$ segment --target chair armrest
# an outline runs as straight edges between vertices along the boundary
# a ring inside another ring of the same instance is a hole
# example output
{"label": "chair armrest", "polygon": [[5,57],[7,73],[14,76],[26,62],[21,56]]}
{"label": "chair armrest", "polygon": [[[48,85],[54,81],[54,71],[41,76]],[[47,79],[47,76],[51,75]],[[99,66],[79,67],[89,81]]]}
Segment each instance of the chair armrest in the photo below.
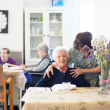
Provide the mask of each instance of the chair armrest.
{"label": "chair armrest", "polygon": [[6,82],[7,84],[11,83],[12,79],[13,81],[12,77],[9,77]]}

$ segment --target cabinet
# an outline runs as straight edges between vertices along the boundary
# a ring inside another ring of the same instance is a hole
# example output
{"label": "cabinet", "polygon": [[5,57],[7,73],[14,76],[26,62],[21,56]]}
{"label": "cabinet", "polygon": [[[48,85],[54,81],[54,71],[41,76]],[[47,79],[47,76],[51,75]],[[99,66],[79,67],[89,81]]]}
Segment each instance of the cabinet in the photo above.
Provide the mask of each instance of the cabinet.
{"label": "cabinet", "polygon": [[53,49],[57,46],[61,46],[64,45],[65,31],[66,33],[65,26],[65,8],[61,7],[50,7],[34,8],[26,7],[25,10],[25,64],[31,64],[38,63],[40,60],[39,55],[37,53],[37,48],[38,44],[43,42],[47,44],[49,47],[49,53],[52,57],[52,53]]}

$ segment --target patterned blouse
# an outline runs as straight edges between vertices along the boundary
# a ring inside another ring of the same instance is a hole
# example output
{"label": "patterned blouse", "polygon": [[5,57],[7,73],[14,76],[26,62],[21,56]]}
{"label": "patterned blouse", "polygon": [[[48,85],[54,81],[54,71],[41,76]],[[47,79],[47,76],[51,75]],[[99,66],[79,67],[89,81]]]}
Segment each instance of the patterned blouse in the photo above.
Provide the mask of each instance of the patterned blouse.
{"label": "patterned blouse", "polygon": [[[83,59],[84,54],[80,52],[77,52],[73,47],[71,48],[70,48],[69,52],[70,56],[69,60],[69,64],[74,63],[74,67],[78,67],[84,69],[88,69],[96,67],[100,68],[100,64],[98,67],[98,64],[95,58],[87,58]],[[90,74],[92,73],[83,73],[84,76],[86,80],[90,83],[91,87],[95,87],[98,86],[99,78],[98,73]]]}

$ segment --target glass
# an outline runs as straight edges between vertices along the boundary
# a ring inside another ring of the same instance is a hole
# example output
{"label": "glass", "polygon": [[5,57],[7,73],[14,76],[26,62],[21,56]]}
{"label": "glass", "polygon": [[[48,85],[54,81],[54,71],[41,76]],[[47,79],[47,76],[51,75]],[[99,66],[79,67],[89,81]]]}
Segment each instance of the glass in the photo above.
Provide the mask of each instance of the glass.
{"label": "glass", "polygon": [[8,65],[7,64],[3,64],[3,69],[7,70],[8,69]]}
{"label": "glass", "polygon": [[101,79],[99,83],[100,85],[100,89],[98,91],[99,94],[109,94],[108,87],[109,82],[108,77],[109,79],[109,74],[110,68],[109,63],[107,64],[103,64],[105,63],[101,62]]}
{"label": "glass", "polygon": [[52,22],[57,22],[57,18],[56,15],[58,14],[52,14]]}
{"label": "glass", "polygon": [[34,18],[30,18],[30,22],[34,22]]}
{"label": "glass", "polygon": [[63,93],[69,93],[70,91],[70,84],[72,83],[68,82],[62,82],[63,89]]}
{"label": "glass", "polygon": [[34,22],[38,22],[38,18],[34,18]]}

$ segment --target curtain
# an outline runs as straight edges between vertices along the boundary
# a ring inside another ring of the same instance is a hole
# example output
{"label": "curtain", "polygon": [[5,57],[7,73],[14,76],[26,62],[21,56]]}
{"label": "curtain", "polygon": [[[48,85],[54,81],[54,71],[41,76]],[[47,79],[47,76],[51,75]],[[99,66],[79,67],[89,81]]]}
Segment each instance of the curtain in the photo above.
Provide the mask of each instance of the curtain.
{"label": "curtain", "polygon": [[104,35],[107,39],[107,41],[110,41],[110,0],[96,0],[96,21],[95,26],[96,24],[96,31],[95,29],[96,36],[94,37],[99,37],[100,35]]}

